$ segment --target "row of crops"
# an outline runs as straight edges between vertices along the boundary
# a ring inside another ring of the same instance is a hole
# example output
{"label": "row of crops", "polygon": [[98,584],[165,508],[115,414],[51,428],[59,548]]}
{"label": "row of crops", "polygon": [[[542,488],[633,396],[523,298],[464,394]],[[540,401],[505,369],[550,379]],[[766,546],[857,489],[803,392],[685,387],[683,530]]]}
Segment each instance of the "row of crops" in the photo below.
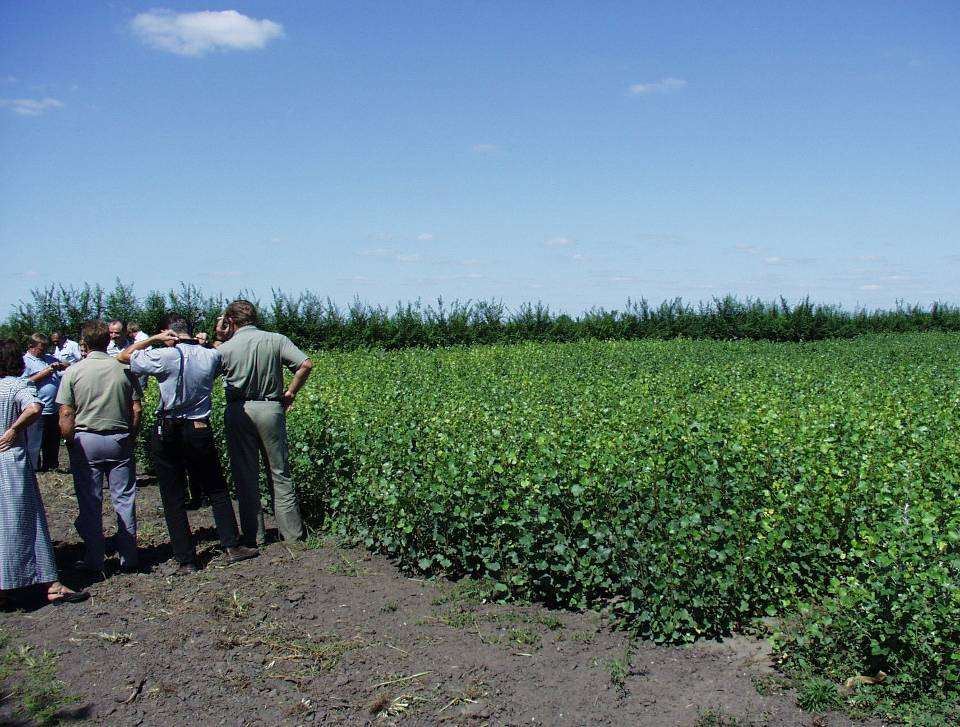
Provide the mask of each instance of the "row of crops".
{"label": "row of crops", "polygon": [[802,344],[691,341],[540,344],[390,352],[328,352],[316,356],[314,375],[289,417],[293,465],[306,508],[329,527],[422,572],[488,576],[503,595],[574,608],[605,608],[625,625],[655,640],[676,641],[719,636],[768,616],[781,617],[780,645],[788,663],[814,669],[832,679],[887,671],[901,696],[957,692],[960,659],[960,335],[916,334]]}

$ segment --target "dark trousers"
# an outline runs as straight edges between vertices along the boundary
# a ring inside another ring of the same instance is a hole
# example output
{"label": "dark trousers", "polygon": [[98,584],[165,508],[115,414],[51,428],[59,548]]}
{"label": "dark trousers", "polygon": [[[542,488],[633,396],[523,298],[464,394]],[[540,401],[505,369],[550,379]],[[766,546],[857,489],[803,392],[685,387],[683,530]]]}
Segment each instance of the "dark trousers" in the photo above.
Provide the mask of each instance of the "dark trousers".
{"label": "dark trousers", "polygon": [[61,437],[59,426],[59,413],[42,415],[42,439],[39,471],[47,471],[57,469],[59,465],[59,453]]}
{"label": "dark trousers", "polygon": [[182,564],[196,561],[196,552],[186,512],[187,492],[185,474],[209,497],[219,540],[224,548],[236,547],[239,541],[237,524],[211,429],[208,420],[166,420],[159,431],[155,425],[152,434],[151,448],[167,526],[175,559]]}

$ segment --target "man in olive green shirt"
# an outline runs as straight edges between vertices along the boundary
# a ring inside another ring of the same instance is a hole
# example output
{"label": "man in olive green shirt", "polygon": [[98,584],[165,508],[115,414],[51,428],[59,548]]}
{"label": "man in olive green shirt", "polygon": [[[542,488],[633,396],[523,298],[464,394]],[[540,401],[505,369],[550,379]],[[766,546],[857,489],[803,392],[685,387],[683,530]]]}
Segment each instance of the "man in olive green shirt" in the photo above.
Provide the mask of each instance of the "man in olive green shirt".
{"label": "man in olive green shirt", "polygon": [[105,553],[102,520],[103,480],[106,475],[117,519],[116,545],[122,571],[134,571],[138,565],[136,542],[136,475],[133,454],[141,413],[139,384],[124,367],[105,352],[110,339],[108,327],[102,320],[84,322],[81,339],[90,352],[86,358],[68,368],[63,374],[56,401],[60,406],[60,431],[67,445],[79,509],[76,527],[85,544],[85,557],[77,566],[97,574],[103,570]]}
{"label": "man in olive green shirt", "polygon": [[[225,430],[232,469],[237,491],[241,530],[245,546],[262,545],[266,539],[259,494],[259,458],[261,450],[266,460],[267,479],[272,491],[276,521],[283,540],[303,540],[306,536],[294,484],[290,475],[285,413],[293,403],[297,393],[309,376],[312,366],[311,360],[285,336],[257,329],[257,311],[250,301],[238,300],[228,305],[217,326],[218,349],[221,355],[221,369],[226,393]],[[284,387],[283,368],[294,371],[290,386]]]}

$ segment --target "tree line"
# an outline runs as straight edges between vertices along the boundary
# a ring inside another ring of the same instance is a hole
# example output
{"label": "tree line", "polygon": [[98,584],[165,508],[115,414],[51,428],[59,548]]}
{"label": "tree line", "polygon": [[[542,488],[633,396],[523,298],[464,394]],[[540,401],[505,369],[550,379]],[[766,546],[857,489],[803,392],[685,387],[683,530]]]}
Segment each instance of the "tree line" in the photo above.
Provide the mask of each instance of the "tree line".
{"label": "tree line", "polygon": [[[272,289],[270,300],[262,301],[247,290],[235,295],[253,301],[262,315],[261,327],[282,332],[302,344],[317,349],[398,348],[546,341],[664,339],[679,338],[733,340],[810,341],[831,338],[849,338],[868,333],[936,331],[960,331],[960,306],[935,302],[928,306],[899,302],[893,309],[845,309],[839,306],[812,302],[807,298],[795,303],[727,296],[693,304],[678,298],[653,305],[644,299],[628,301],[622,310],[595,308],[574,316],[552,310],[541,302],[511,308],[498,301],[402,302],[393,307],[369,304],[356,299],[344,307],[311,291],[293,295]],[[152,291],[140,299],[132,286],[118,281],[111,290],[87,282],[80,286],[51,285],[33,289],[28,299],[17,303],[0,328],[0,335],[24,339],[35,331],[49,332],[60,328],[75,338],[83,321],[93,318],[139,322],[144,331],[155,332],[164,313],[173,310],[194,323],[196,329],[212,335],[215,322],[229,300],[220,295],[213,296],[188,283],[168,292]]]}

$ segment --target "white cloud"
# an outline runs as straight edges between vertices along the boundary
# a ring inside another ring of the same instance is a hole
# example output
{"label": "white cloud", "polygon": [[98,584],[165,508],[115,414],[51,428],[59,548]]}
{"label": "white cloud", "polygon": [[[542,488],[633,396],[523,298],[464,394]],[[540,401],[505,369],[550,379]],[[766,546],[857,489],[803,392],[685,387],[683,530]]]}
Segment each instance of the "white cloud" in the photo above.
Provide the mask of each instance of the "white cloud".
{"label": "white cloud", "polygon": [[420,241],[430,241],[434,240],[434,235],[430,233],[420,233],[416,239]]}
{"label": "white cloud", "polygon": [[472,146],[474,152],[482,154],[488,154],[493,153],[499,150],[499,148],[497,145],[489,143],[479,143]]}
{"label": "white cloud", "polygon": [[686,80],[670,77],[655,82],[634,84],[630,86],[629,90],[632,95],[645,95],[657,93],[664,93],[678,91],[684,88],[688,85]]}
{"label": "white cloud", "polygon": [[544,241],[544,246],[552,248],[557,248],[570,247],[576,243],[573,239],[566,237],[555,237]]}
{"label": "white cloud", "polygon": [[410,263],[417,262],[421,260],[421,255],[414,253],[402,253],[395,256],[395,258],[398,262],[405,263]]}
{"label": "white cloud", "polygon": [[61,108],[65,105],[60,101],[53,98],[47,97],[40,99],[0,99],[0,107],[5,107],[9,108],[18,114],[26,116],[38,116],[50,110]]}
{"label": "white cloud", "polygon": [[758,254],[762,252],[762,248],[754,245],[746,244],[736,244],[735,249],[740,252],[751,254]]}
{"label": "white cloud", "polygon": [[764,262],[768,264],[779,264],[785,261],[781,256],[772,256],[764,258]]}
{"label": "white cloud", "polygon": [[284,35],[283,25],[266,19],[258,20],[244,15],[234,10],[216,11],[205,11],[177,14],[169,10],[161,9],[139,14],[131,22],[131,27],[141,40],[154,48],[185,56],[201,56],[213,50],[251,50],[262,49],[269,42]]}
{"label": "white cloud", "polygon": [[881,290],[882,286],[875,284],[864,284],[866,285],[861,285],[859,289],[863,291],[870,291]]}

